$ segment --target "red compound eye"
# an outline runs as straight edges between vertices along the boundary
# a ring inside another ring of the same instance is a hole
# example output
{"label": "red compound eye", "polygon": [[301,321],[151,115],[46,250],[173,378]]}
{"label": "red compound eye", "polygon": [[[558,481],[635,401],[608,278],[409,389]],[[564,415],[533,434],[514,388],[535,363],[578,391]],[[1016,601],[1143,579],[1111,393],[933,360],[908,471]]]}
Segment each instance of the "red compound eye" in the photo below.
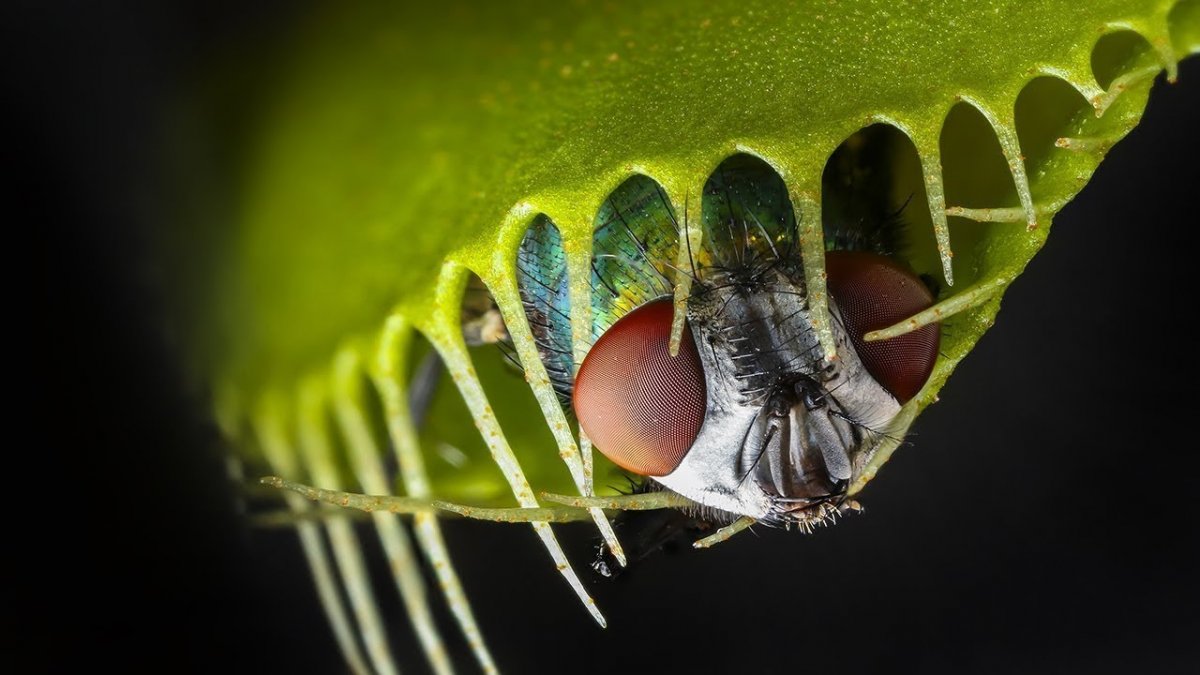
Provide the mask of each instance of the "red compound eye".
{"label": "red compound eye", "polygon": [[861,339],[865,333],[893,325],[933,305],[933,297],[927,287],[910,271],[885,256],[866,252],[836,251],[827,253],[826,263],[828,290],[837,303],[858,354],[873,377],[902,403],[914,397],[930,376],[937,357],[940,338],[940,328],[938,324],[929,325],[899,337],[867,343]]}
{"label": "red compound eye", "polygon": [[620,467],[640,475],[661,476],[671,473],[680,463],[699,433],[706,412],[706,384],[703,370],[690,330],[685,326],[678,356],[670,356],[668,348],[673,312],[672,302],[665,299],[646,304],[622,317],[595,343],[579,370],[573,396],[574,410],[582,428],[603,454]]}

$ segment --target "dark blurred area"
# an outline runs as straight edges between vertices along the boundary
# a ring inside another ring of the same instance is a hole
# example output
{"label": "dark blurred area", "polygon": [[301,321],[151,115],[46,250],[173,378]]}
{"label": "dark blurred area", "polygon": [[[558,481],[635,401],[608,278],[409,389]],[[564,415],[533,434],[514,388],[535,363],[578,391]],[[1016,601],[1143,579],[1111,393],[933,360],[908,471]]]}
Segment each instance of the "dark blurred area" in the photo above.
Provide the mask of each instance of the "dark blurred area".
{"label": "dark blurred area", "polygon": [[[1195,437],[1197,381],[1194,329],[1196,193],[1200,182],[1200,59],[1183,62],[1178,85],[1157,84],[1142,124],[1113,150],[1082,194],[1056,218],[1050,241],[1008,293],[998,319],[863,498],[866,513],[809,536],[758,529],[706,553],[658,556],[614,581],[585,576],[611,627],[595,628],[526,527],[449,521],[446,534],[489,643],[505,672],[1193,672],[1200,659],[1200,565]],[[18,649],[22,672],[344,672],[294,537],[284,530],[252,531],[242,519],[201,387],[184,372],[152,246],[172,207],[164,171],[165,117],[212,57],[272,33],[297,10],[292,3],[18,3],[4,12],[8,106],[15,109],[11,230],[33,233],[33,314],[32,415],[22,409],[13,421],[33,423],[8,452],[18,461],[4,472],[16,535],[8,538],[5,633]],[[408,673],[426,668],[391,591],[382,594],[397,658]],[[588,528],[560,528],[570,556],[583,573],[595,545]],[[444,610],[438,614],[464,672],[476,670]]]}

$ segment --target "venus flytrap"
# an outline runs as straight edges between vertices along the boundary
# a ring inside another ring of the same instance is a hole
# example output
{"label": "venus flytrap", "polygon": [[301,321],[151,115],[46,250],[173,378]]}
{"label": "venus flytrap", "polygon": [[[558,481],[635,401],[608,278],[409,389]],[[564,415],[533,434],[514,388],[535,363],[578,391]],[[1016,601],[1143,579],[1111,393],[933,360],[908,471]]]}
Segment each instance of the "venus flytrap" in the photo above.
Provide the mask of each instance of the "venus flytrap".
{"label": "venus flytrap", "polygon": [[[886,128],[895,195],[917,236],[906,263],[938,288],[935,305],[864,338],[887,341],[937,321],[944,329],[940,355],[925,386],[901,409],[892,428],[847,489],[855,496],[887,460],[903,433],[995,319],[1003,292],[1043,244],[1055,214],[1081,189],[1108,149],[1137,123],[1156,74],[1176,75],[1178,59],[1200,50],[1200,2],[1157,0],[1034,3],[873,0],[846,4],[755,2],[612,3],[584,8],[552,1],[519,9],[468,5],[455,12],[387,7],[325,8],[298,30],[279,76],[268,85],[239,174],[241,203],[197,345],[220,397],[225,428],[249,426],[263,442],[263,458],[233,437],[251,468],[311,497],[362,508],[361,498],[330,490],[404,493],[416,524],[416,538],[483,670],[496,670],[440,538],[433,509],[447,508],[462,515],[503,516],[533,524],[557,567],[599,623],[603,621],[546,521],[593,520],[619,559],[620,544],[599,509],[619,509],[620,500],[591,494],[613,468],[573,435],[522,304],[518,251],[530,225],[547,218],[560,234],[569,311],[569,353],[576,368],[591,346],[594,230],[606,202],[634,175],[659,186],[678,230],[669,273],[680,318],[692,288],[687,270],[704,248],[701,195],[714,170],[735,154],[759,159],[781,178],[792,207],[815,335],[826,358],[836,352],[825,290],[826,171],[832,155],[863,129]],[[462,292],[473,273],[491,290],[527,376],[524,383],[479,360],[460,338]],[[348,661],[356,672],[391,670],[365,579],[353,570],[342,578],[354,605],[349,613],[336,593],[321,594]],[[440,355],[456,388],[441,386],[426,425],[418,431],[405,406],[419,350],[410,345],[419,332]],[[451,442],[456,449],[500,466],[467,473],[420,458]],[[306,554],[322,589],[335,583],[311,522],[302,522]],[[328,522],[335,557],[353,562],[357,546],[344,521]],[[960,155],[968,145],[992,150],[998,171],[977,171]],[[401,485],[381,485],[378,465],[389,446],[397,452]],[[431,624],[422,620],[422,641],[435,668],[447,668]],[[376,521],[402,562],[407,534]],[[427,597],[409,569],[396,577],[409,598]],[[352,621],[366,637],[365,652],[345,636]],[[527,383],[536,403],[506,401]],[[367,411],[378,404],[384,420],[374,426]],[[541,494],[545,491],[578,493],[578,501]],[[741,519],[719,538],[726,538],[749,523]],[[458,429],[469,415],[478,431]]]}

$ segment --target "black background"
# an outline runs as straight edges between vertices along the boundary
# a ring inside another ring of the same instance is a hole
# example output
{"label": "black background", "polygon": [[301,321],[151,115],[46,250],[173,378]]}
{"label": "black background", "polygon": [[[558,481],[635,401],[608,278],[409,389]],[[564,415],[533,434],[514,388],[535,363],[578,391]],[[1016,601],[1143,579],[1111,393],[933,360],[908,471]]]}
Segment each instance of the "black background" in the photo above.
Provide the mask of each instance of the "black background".
{"label": "black background", "polygon": [[[450,522],[446,534],[491,646],[506,672],[876,672],[1185,672],[1200,663],[1198,594],[1195,345],[1197,195],[1200,182],[1200,61],[1184,62],[1178,86],[1158,82],[1141,126],[1113,150],[1082,194],[1058,216],[1047,247],[1011,287],[998,320],[915,427],[914,444],[900,450],[864,497],[867,513],[809,537],[762,530],[702,554],[659,556],[615,582],[586,577],[612,627],[598,630],[558,577],[529,528]],[[10,249],[11,269],[35,268],[12,283],[18,295],[32,294],[33,350],[16,353],[18,387],[32,386],[35,407],[11,415],[4,485],[9,494],[3,634],[28,653],[28,671],[72,672],[104,666],[132,672],[341,672],[343,668],[290,533],[250,531],[240,518],[201,399],[187,388],[161,327],[165,301],[147,270],[159,188],[156,129],[161,108],[202,60],[229,41],[270,29],[281,4],[197,3],[80,3],[52,10],[29,7],[6,20],[5,65],[17,82],[4,88],[19,121],[9,126],[14,173],[8,231],[35,237]],[[389,589],[385,597],[395,652],[407,672],[425,667]],[[563,528],[569,554],[582,571],[591,554],[591,533]]]}

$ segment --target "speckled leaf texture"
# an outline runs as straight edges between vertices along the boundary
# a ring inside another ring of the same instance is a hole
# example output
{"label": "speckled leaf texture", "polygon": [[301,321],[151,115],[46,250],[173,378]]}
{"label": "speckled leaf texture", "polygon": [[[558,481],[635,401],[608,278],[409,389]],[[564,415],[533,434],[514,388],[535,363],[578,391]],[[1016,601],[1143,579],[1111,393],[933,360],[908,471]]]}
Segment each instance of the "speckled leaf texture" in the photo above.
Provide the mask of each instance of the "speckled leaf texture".
{"label": "speckled leaf texture", "polygon": [[[255,104],[237,172],[238,208],[210,279],[207,310],[195,331],[197,357],[217,387],[224,420],[251,416],[268,391],[290,398],[305,380],[326,380],[338,353],[370,362],[388,319],[408,322],[436,343],[456,326],[466,269],[495,289],[511,284],[516,248],[525,227],[539,214],[548,214],[562,231],[576,270],[587,263],[594,217],[606,196],[632,174],[645,174],[661,184],[680,214],[721,160],[741,152],[763,158],[784,178],[802,224],[819,219],[822,171],[833,150],[859,129],[878,123],[893,125],[913,141],[916,224],[927,229],[929,240],[911,264],[944,282],[939,300],[976,292],[968,310],[948,318],[943,358],[912,413],[933,401],[941,384],[995,318],[1001,293],[1042,245],[1056,211],[1081,189],[1109,147],[1137,123],[1154,75],[1200,47],[1199,3],[1146,0],[1035,2],[999,0],[632,2],[439,3],[432,9],[383,2],[349,10],[337,3],[306,18],[288,39]],[[536,406],[510,415],[505,428],[524,462],[559,461]],[[429,424],[466,445],[481,443],[460,409],[446,403]],[[480,364],[485,389],[494,403],[525,382]],[[961,146],[989,149],[1005,171],[999,175],[975,169]],[[980,119],[953,133],[947,119],[957,113]],[[520,310],[497,294],[506,318]]]}

